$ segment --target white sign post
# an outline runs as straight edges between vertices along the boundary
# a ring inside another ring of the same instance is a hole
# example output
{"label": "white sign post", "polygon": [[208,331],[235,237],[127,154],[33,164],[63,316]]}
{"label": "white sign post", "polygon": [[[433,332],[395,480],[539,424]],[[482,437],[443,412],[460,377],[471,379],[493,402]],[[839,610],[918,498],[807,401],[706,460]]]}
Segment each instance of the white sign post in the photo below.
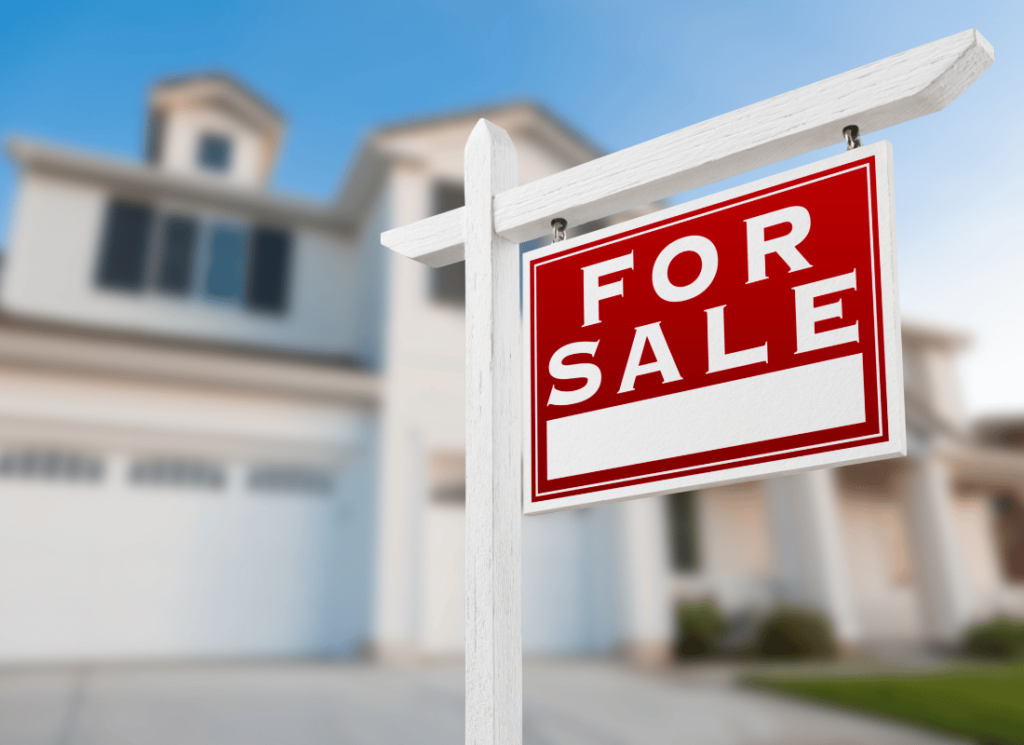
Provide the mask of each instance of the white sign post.
{"label": "white sign post", "polygon": [[436,267],[466,259],[467,297],[466,742],[475,745],[519,745],[522,740],[520,557],[522,404],[520,378],[519,257],[516,243],[546,235],[556,217],[576,226],[797,155],[844,142],[843,128],[856,124],[863,135],[942,109],[967,89],[995,61],[991,45],[972,29],[692,126],[519,187],[515,151],[506,132],[481,119],[467,143],[465,169],[466,206],[382,234],[382,243],[402,255]]}
{"label": "white sign post", "polygon": [[496,234],[493,224],[493,196],[519,184],[516,149],[505,131],[482,119],[472,132],[465,150],[466,231],[465,238],[466,284],[466,350],[467,482],[465,554],[466,630],[466,742],[481,745],[522,742],[521,580],[521,473],[519,256],[517,244]]}

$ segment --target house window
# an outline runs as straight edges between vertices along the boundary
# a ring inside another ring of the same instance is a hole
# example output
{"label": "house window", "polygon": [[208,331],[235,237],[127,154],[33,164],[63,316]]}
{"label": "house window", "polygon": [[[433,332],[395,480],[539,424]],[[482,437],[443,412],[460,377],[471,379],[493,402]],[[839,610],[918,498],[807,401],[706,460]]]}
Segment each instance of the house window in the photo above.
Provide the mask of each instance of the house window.
{"label": "house window", "polygon": [[217,172],[225,172],[230,168],[231,153],[231,140],[225,135],[206,133],[200,136],[197,158],[199,166],[205,170]]}
{"label": "house window", "polygon": [[26,450],[4,452],[0,457],[0,479],[36,480],[47,481],[97,483],[103,479],[104,467],[102,460],[96,457],[79,453],[57,450],[24,449]]}
{"label": "house window", "polygon": [[330,495],[334,489],[334,477],[329,471],[302,466],[270,465],[258,467],[252,470],[249,477],[249,488],[257,493],[320,496]]}
{"label": "house window", "polygon": [[141,290],[145,275],[148,243],[153,214],[152,208],[147,205],[115,200],[109,204],[102,244],[98,275],[98,283],[105,287],[124,290]]}
{"label": "house window", "polygon": [[249,275],[246,290],[247,305],[254,310],[273,312],[283,312],[286,304],[286,291],[290,259],[290,234],[279,230],[261,227],[253,230],[251,242]]}
{"label": "house window", "polygon": [[[147,288],[184,296],[197,293],[206,299],[224,305],[241,306],[263,313],[281,313],[286,310],[292,258],[291,234],[281,229],[262,226],[249,227],[222,223],[204,227],[196,217],[174,213],[162,215],[158,221],[152,206],[113,199],[109,207],[100,252],[97,281],[104,288],[141,291]],[[151,234],[154,256],[149,259]]]}
{"label": "house window", "polygon": [[193,257],[197,233],[197,224],[194,219],[178,215],[169,215],[163,221],[162,238],[158,273],[156,279],[156,286],[167,293],[186,294],[190,288]]}
{"label": "house window", "polygon": [[466,285],[465,270],[465,261],[460,262],[431,270],[431,296],[434,301],[441,304],[460,307],[465,307],[465,289]]}
{"label": "house window", "polygon": [[[431,269],[430,286],[431,298],[437,303],[461,307],[465,306],[465,261],[443,267]],[[432,214],[440,214],[464,206],[465,202],[463,184],[447,183],[439,183],[434,185]]]}
{"label": "house window", "polygon": [[240,303],[243,299],[247,255],[246,232],[238,228],[220,226],[213,229],[210,240],[209,259],[205,287],[206,297],[217,302],[232,304]]}
{"label": "house window", "polygon": [[129,472],[129,483],[140,486],[209,491],[219,491],[225,486],[226,476],[223,467],[211,462],[182,458],[152,458],[135,461]]}
{"label": "house window", "polygon": [[1013,582],[1024,582],[1024,501],[1012,493],[1002,493],[993,498],[993,503],[999,552],[1006,578]]}
{"label": "house window", "polygon": [[678,572],[694,572],[699,570],[699,548],[698,507],[697,492],[685,492],[669,495],[669,510],[673,569]]}

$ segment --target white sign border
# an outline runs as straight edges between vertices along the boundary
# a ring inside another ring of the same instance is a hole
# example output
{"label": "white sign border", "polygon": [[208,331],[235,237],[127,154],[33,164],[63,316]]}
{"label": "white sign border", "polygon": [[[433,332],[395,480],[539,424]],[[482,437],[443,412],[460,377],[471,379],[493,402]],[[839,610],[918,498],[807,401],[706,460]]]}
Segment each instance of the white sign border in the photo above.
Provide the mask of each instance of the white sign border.
{"label": "white sign border", "polygon": [[[525,253],[522,258],[523,284],[523,397],[523,515],[534,515],[599,504],[753,480],[842,464],[846,465],[906,455],[905,417],[896,253],[894,190],[891,143],[882,141],[829,158],[629,221]],[[811,454],[786,459],[748,465],[724,471],[686,475],[661,481],[606,488],[584,494],[549,499],[533,504],[531,500],[534,472],[532,439],[533,417],[531,382],[532,347],[531,342],[532,311],[529,276],[531,265],[539,259],[648,225],[690,213],[723,202],[850,163],[871,156],[876,157],[875,182],[878,205],[878,226],[883,329],[887,342],[884,347],[886,398],[889,441]]]}

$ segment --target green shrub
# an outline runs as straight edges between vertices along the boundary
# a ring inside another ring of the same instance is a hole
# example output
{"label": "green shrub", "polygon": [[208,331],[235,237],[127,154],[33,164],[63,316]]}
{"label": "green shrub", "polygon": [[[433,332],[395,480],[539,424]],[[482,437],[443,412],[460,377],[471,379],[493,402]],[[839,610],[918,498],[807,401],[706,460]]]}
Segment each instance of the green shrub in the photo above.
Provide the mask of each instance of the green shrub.
{"label": "green shrub", "polygon": [[761,656],[771,658],[787,658],[794,659],[821,658],[828,659],[837,656],[839,648],[830,623],[824,615],[814,610],[798,607],[780,607],[769,615],[761,627],[755,646],[755,652]]}
{"label": "green shrub", "polygon": [[718,606],[711,600],[682,602],[678,605],[676,614],[677,626],[677,652],[680,657],[701,657],[713,654],[717,651],[719,643],[726,629],[726,621]]}
{"label": "green shrub", "polygon": [[1024,658],[1024,620],[1005,617],[999,617],[970,627],[965,634],[964,647],[967,654],[998,659],[1007,659]]}

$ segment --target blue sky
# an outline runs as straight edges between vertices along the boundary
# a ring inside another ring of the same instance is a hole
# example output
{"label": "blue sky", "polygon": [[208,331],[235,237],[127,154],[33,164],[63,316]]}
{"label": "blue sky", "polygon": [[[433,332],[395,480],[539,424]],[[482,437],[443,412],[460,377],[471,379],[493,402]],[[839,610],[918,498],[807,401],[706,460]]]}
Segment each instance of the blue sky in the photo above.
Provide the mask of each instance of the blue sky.
{"label": "blue sky", "polygon": [[[977,340],[961,366],[971,412],[1024,410],[1024,203],[1024,3],[885,2],[733,3],[556,1],[512,3],[386,2],[250,2],[7,3],[0,31],[0,135],[23,134],[132,158],[141,154],[146,90],[154,78],[214,68],[235,73],[276,103],[288,116],[289,128],[274,187],[322,198],[332,197],[362,136],[378,124],[514,99],[530,98],[543,102],[604,148],[613,151],[974,26],[995,46],[997,63],[965,94],[944,111],[864,138],[869,142],[887,138],[894,146],[902,305],[906,316],[969,330]],[[0,243],[6,240],[16,175],[9,159],[0,159]],[[700,190],[703,194],[839,151],[815,153]]]}

